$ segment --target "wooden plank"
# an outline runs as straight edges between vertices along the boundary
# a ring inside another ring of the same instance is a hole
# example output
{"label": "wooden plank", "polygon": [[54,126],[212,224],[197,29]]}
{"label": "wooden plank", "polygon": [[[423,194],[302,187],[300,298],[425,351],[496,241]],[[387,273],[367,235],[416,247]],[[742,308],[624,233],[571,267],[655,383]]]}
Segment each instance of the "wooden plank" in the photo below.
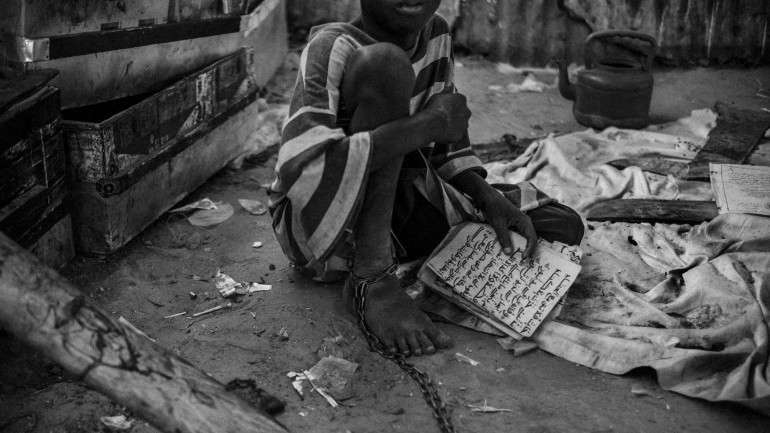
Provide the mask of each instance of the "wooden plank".
{"label": "wooden plank", "polygon": [[770,128],[770,114],[762,111],[748,110],[718,102],[714,108],[718,114],[717,125],[709,134],[707,142],[694,159],[693,163],[708,162],[736,164],[744,163],[755,149],[764,136],[765,132]]}
{"label": "wooden plank", "polygon": [[261,409],[253,407],[229,391],[220,383],[182,358],[156,344],[98,308],[89,304],[85,296],[56,273],[4,235],[0,234],[0,327],[62,366],[66,371],[147,421],[162,432],[197,433],[281,433],[287,430]]}
{"label": "wooden plank", "polygon": [[615,199],[600,202],[593,205],[586,210],[586,218],[590,221],[601,221],[639,223],[645,222],[654,223],[687,224],[698,224],[715,218],[719,213],[716,204],[711,201],[658,200],[648,199]]}
{"label": "wooden plank", "polygon": [[164,24],[119,30],[80,33],[68,35],[54,36],[50,38],[49,53],[49,60],[66,58],[153,45],[239,32],[240,28],[240,16],[230,16],[206,20]]}
{"label": "wooden plank", "polygon": [[0,159],[12,147],[35,131],[45,127],[60,117],[60,105],[59,90],[53,87],[48,86],[41,89],[22,101],[9,107],[5,112],[0,112]]}
{"label": "wooden plank", "polygon": [[718,113],[717,126],[710,132],[706,143],[691,162],[672,161],[655,155],[620,159],[611,161],[607,164],[621,170],[636,165],[645,171],[663,175],[672,175],[680,179],[708,181],[709,177],[709,163],[741,164],[746,162],[763,139],[766,131],[770,128],[770,113],[738,108],[719,102],[714,109]]}
{"label": "wooden plank", "polygon": [[286,0],[266,3],[271,6],[262,23],[250,32],[238,32],[150,45],[100,53],[99,55],[85,55],[28,63],[24,66],[29,70],[51,68],[59,70],[60,74],[52,83],[62,91],[62,108],[79,107],[158,90],[167,83],[207,65],[244,47],[254,50],[255,60],[248,73],[257,86],[264,86],[282,63],[288,48],[288,39],[285,16]]}
{"label": "wooden plank", "polygon": [[29,246],[28,250],[40,260],[44,264],[54,269],[59,269],[65,266],[75,257],[75,253],[72,230],[72,225],[71,216],[67,213],[62,214],[56,213],[52,213],[50,217],[52,222],[50,226],[46,220],[43,225],[49,228],[37,238],[38,239]]}
{"label": "wooden plank", "polygon": [[29,73],[25,73],[18,75],[10,70],[4,70],[0,69],[0,113],[2,113],[12,105],[29,96],[33,93],[39,90],[54,78],[58,73],[58,71],[52,70],[41,70]]}

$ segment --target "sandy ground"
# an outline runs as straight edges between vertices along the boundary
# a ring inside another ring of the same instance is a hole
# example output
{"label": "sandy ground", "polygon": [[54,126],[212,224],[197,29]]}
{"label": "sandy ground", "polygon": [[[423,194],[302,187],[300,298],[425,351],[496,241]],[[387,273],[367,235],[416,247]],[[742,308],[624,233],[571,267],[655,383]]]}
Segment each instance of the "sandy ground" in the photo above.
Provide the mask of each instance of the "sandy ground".
{"label": "sandy ground", "polygon": [[[254,379],[264,388],[288,403],[278,420],[294,432],[436,432],[435,423],[416,386],[392,364],[369,352],[351,317],[344,310],[339,285],[319,285],[305,279],[290,266],[273,238],[268,215],[252,216],[237,206],[237,198],[267,200],[260,186],[272,178],[272,160],[260,165],[222,171],[190,196],[189,200],[207,197],[236,205],[235,215],[225,223],[209,229],[196,228],[180,217],[165,216],[107,261],[78,258],[63,272],[89,295],[90,300],[117,317],[121,315],[177,353],[224,382],[235,378]],[[590,370],[539,351],[517,358],[502,349],[493,338],[445,324],[441,327],[457,341],[454,349],[414,361],[439,381],[441,392],[452,409],[458,432],[767,432],[768,420],[738,406],[698,401],[660,390],[650,372],[640,371],[621,377]],[[62,372],[60,368],[8,337],[0,333],[0,432],[105,432],[99,421],[102,415],[131,414]],[[488,88],[521,80],[521,76],[498,73],[493,64],[465,57],[457,73],[458,86],[468,95],[473,113],[471,135],[474,142],[490,141],[507,132],[523,137],[580,129],[571,116],[571,105],[555,92],[512,94]],[[653,113],[656,119],[672,119],[723,100],[754,108],[770,107],[770,100],[755,96],[759,87],[770,86],[770,68],[750,70],[712,70],[664,71],[657,73]],[[334,410],[316,393],[299,399],[285,373],[308,368],[328,352],[361,364],[352,383],[353,397]],[[210,278],[219,268],[237,280],[262,281],[273,285],[273,290],[245,297],[231,309],[194,319],[183,317],[164,319],[169,314],[200,311],[222,303]],[[512,411],[495,414],[473,414],[466,405],[484,403]],[[293,77],[291,71],[277,78],[272,98],[280,100]],[[654,397],[635,397],[630,391],[635,384],[653,389]],[[480,362],[475,367],[455,361],[454,352],[460,352]],[[141,433],[157,431],[139,419],[131,431]],[[323,339],[342,335],[341,342],[323,347]],[[282,327],[288,331],[288,340],[277,335]],[[251,247],[255,241],[265,242],[261,249]],[[553,80],[553,75],[544,74],[542,80]],[[194,301],[189,295],[192,290],[199,295]]]}

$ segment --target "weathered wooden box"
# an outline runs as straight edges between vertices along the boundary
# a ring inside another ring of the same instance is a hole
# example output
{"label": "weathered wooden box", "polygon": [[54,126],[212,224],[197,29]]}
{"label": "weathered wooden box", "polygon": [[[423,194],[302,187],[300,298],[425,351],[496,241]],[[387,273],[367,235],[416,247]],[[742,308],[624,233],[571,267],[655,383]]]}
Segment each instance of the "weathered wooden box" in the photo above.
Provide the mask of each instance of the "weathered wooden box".
{"label": "weathered wooden box", "polygon": [[[183,0],[151,2],[147,0],[127,0],[123,2],[97,2],[81,0],[72,0],[52,6],[57,12],[54,16],[69,17],[69,11],[60,11],[66,3],[76,3],[82,10],[82,16],[54,21],[38,18],[20,28],[18,22],[22,18],[0,17],[0,64],[7,63],[29,71],[50,68],[59,70],[60,74],[53,84],[61,89],[63,108],[79,107],[159,90],[158,85],[216,60],[242,47],[252,47],[259,57],[253,77],[259,86],[265,84],[287,50],[285,0],[263,0],[247,15],[226,14],[221,0]],[[124,12],[106,4],[123,3]],[[179,10],[171,15],[168,11],[171,3]],[[17,2],[36,3],[32,0],[8,0]],[[36,10],[44,10],[38,3]]]}
{"label": "weathered wooden box", "polygon": [[25,78],[10,80],[0,80],[1,93],[14,99],[0,98],[0,178],[0,230],[22,246],[29,249],[51,267],[61,267],[74,256],[71,222],[67,199],[69,191],[65,175],[65,152],[61,128],[61,118],[58,89],[47,85],[52,74],[34,74]]}
{"label": "weathered wooden box", "polygon": [[63,123],[71,168],[74,225],[76,248],[84,254],[101,256],[109,254],[124,245],[177,202],[246,149],[248,135],[259,126],[254,122],[259,110],[255,102],[258,88],[250,72],[256,58],[251,50],[242,49],[182,79],[157,93],[97,106],[66,110]]}
{"label": "weathered wooden box", "polygon": [[221,115],[256,91],[258,87],[250,77],[247,68],[254,61],[253,53],[245,49],[240,49],[235,53],[225,57],[154,94],[136,96],[91,106],[65,110],[64,128],[71,166],[71,178],[77,182],[88,182],[97,184],[100,192],[108,195],[118,193],[119,189],[112,185],[115,179],[134,171],[182,138]]}

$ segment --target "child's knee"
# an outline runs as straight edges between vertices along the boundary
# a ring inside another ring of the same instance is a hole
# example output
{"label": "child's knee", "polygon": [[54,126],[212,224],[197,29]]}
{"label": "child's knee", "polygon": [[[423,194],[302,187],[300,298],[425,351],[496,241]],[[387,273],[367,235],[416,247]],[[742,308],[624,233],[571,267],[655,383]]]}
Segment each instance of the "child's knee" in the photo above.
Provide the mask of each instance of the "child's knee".
{"label": "child's knee", "polygon": [[393,44],[387,43],[378,43],[359,48],[347,62],[343,82],[343,90],[345,98],[354,103],[378,98],[409,99],[413,90],[415,78],[411,62],[406,53],[400,48]]}

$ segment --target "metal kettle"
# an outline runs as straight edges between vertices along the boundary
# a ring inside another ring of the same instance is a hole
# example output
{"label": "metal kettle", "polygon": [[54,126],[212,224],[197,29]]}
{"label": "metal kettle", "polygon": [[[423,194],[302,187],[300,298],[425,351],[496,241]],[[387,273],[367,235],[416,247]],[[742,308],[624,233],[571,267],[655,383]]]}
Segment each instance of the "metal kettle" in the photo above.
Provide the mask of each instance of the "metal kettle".
{"label": "metal kettle", "polygon": [[567,99],[574,101],[573,112],[576,119],[582,125],[598,129],[614,126],[624,128],[643,128],[650,123],[649,112],[654,83],[652,68],[657,42],[652,36],[642,33],[624,30],[611,30],[593,33],[587,37],[585,45],[585,69],[579,72],[575,83],[570,83],[566,60],[559,62],[560,73],[559,82],[560,93]]}

